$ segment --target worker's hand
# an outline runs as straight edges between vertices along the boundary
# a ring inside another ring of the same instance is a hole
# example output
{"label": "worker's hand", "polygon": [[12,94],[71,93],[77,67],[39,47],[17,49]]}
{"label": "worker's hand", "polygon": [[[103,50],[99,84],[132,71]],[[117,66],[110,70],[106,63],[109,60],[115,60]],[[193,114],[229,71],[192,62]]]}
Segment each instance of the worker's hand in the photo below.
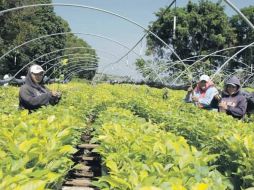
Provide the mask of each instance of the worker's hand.
{"label": "worker's hand", "polygon": [[51,105],[55,105],[58,104],[61,99],[61,92],[55,91],[51,91],[51,95],[50,102]]}
{"label": "worker's hand", "polygon": [[220,102],[219,105],[220,108],[224,110],[227,110],[228,108],[227,103],[225,102]]}
{"label": "worker's hand", "polygon": [[53,91],[51,92],[52,96],[57,97],[61,97],[61,92],[55,91]]}
{"label": "worker's hand", "polygon": [[194,89],[190,86],[187,90],[188,92],[192,92],[193,90]]}
{"label": "worker's hand", "polygon": [[199,98],[195,96],[193,96],[192,99],[193,102],[198,102],[199,100]]}
{"label": "worker's hand", "polygon": [[222,98],[221,98],[220,94],[216,94],[214,97],[217,101],[221,101]]}

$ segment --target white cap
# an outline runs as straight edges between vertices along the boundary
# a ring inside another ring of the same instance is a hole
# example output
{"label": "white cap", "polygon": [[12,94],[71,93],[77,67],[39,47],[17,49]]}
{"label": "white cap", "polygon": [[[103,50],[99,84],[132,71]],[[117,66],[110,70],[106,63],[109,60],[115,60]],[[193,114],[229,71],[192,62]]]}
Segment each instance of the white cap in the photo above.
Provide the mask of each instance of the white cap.
{"label": "white cap", "polygon": [[32,65],[30,68],[30,72],[36,74],[43,72],[45,72],[41,66],[37,65]]}
{"label": "white cap", "polygon": [[200,81],[204,81],[208,82],[210,79],[211,78],[207,75],[202,75],[199,80]]}

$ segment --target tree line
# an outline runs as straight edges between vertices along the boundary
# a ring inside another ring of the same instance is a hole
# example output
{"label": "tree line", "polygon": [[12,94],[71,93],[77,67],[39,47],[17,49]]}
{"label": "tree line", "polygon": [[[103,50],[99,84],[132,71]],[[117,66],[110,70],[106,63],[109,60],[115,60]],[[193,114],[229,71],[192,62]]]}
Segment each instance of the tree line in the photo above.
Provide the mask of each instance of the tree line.
{"label": "tree line", "polygon": [[[94,70],[85,71],[78,73],[80,77],[92,78],[94,75],[97,68],[98,59],[92,59],[89,57],[96,57],[96,52],[89,44],[82,39],[72,34],[68,34],[64,35],[56,35],[51,37],[43,38],[36,40],[17,49],[11,52],[0,60],[0,77],[7,73],[13,75],[26,64],[44,54],[56,51],[56,53],[45,55],[34,62],[40,65],[58,56],[65,56],[54,60],[47,64],[46,68],[53,66],[54,69],[49,70],[48,75],[57,76],[60,74],[67,74],[70,67],[74,64],[80,64],[93,65]],[[71,32],[69,25],[64,19],[56,15],[52,6],[45,6],[41,7],[33,7],[27,8],[5,13],[0,15],[0,54],[1,56],[15,47],[27,41],[43,36],[58,33]],[[34,4],[41,4],[52,3],[52,0],[0,0],[0,11],[15,7]],[[90,56],[84,59],[76,59],[74,62],[69,59],[85,54],[89,54]],[[17,76],[26,75],[26,70],[24,70]],[[72,47],[83,47],[85,48],[73,49],[69,49]],[[70,48],[63,51],[58,51],[56,50]],[[58,64],[60,67],[54,67],[53,64]],[[67,56],[67,54],[72,54],[71,56]]]}

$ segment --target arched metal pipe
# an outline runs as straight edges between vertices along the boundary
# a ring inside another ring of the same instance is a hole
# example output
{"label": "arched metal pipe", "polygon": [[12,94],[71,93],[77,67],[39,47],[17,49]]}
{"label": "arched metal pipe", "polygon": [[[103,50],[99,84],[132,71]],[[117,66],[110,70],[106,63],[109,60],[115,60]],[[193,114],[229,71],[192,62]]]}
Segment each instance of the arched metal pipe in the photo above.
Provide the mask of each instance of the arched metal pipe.
{"label": "arched metal pipe", "polygon": [[63,73],[59,74],[59,76],[62,74],[67,75],[65,74],[72,70],[74,69],[74,70],[78,68],[85,68],[87,70],[93,70],[96,68],[94,67],[90,66],[92,67],[88,66],[90,67],[83,65],[78,65],[80,66],[74,65],[72,66],[74,67],[68,67],[70,68]]}
{"label": "arched metal pipe", "polygon": [[[76,57],[73,57],[68,60],[74,60],[68,63],[70,64],[66,65],[63,65],[59,62],[52,65],[44,72],[46,73],[53,68],[56,68],[57,66],[57,70],[60,69],[65,66],[71,65],[73,63],[83,61],[87,61],[85,60],[90,59],[89,62],[89,63],[93,63],[95,66],[96,64],[98,69],[98,63],[96,58],[87,56],[80,56]],[[81,60],[76,60],[76,59],[80,59]],[[50,77],[52,74],[51,72]],[[85,64],[84,62],[83,64]]]}
{"label": "arched metal pipe", "polygon": [[[90,57],[90,54],[78,54],[74,53],[72,54],[68,54],[61,56],[56,57],[48,61],[47,61],[40,66],[42,66],[46,65],[51,62],[58,59],[69,56],[77,56],[75,55],[79,56],[83,55],[87,57],[88,58],[93,58],[97,60],[97,57]],[[75,58],[80,58],[78,57],[77,57]]]}
{"label": "arched metal pipe", "polygon": [[73,71],[63,80],[69,80],[72,76],[73,74],[77,74],[84,71],[91,70],[89,69],[84,68],[80,68],[78,69]]}
{"label": "arched metal pipe", "polygon": [[[45,71],[47,72],[53,68],[56,68],[56,71],[61,70],[59,69],[63,68],[64,65],[62,65],[58,63],[59,64],[55,64],[53,65],[48,69]],[[97,69],[98,67],[97,62],[91,61],[90,60],[89,65],[86,66],[94,66],[95,68],[95,65]],[[74,63],[78,62],[80,61],[74,61],[70,62],[71,64],[70,65]],[[52,72],[49,76],[49,79],[51,77],[53,73]],[[81,64],[84,65],[84,63]],[[69,67],[67,66],[66,66],[67,68]],[[60,67],[57,67],[58,66]]]}
{"label": "arched metal pipe", "polygon": [[250,79],[250,78],[254,76],[254,73],[250,73],[249,77],[246,79],[245,80],[242,84],[243,87]]}
{"label": "arched metal pipe", "polygon": [[[179,61],[169,62],[167,63],[168,60],[166,59],[160,59],[162,60],[166,61],[164,62],[166,63],[161,66],[170,66],[169,68],[165,68],[168,70],[172,67],[176,66],[174,65],[179,63],[177,62]],[[207,56],[208,55],[196,55],[198,56],[193,56],[182,60],[185,62],[191,61],[193,62],[196,60],[191,60],[189,59],[196,58]],[[243,62],[234,58],[233,59],[233,60],[244,65],[245,66],[251,68],[250,66]],[[219,57],[226,58],[230,58],[230,57],[222,55],[210,55],[210,57]],[[214,65],[210,65],[213,66],[214,68]]]}
{"label": "arched metal pipe", "polygon": [[[48,68],[46,72],[52,68],[60,64],[58,64],[57,62],[57,64],[53,64],[50,68]],[[63,56],[59,56],[59,57],[52,59],[54,60],[60,57],[64,57]],[[111,65],[109,64],[108,64],[104,67],[108,67]],[[68,55],[64,55],[66,56],[70,55],[70,54],[66,54]],[[84,58],[82,57],[77,57],[80,58]],[[50,62],[45,63],[44,65],[48,63]],[[97,62],[93,62],[91,63],[95,63]],[[73,57],[74,59],[76,58],[74,57]],[[90,60],[89,60],[90,62],[92,61]],[[52,75],[51,73],[50,77]],[[75,53],[74,55],[76,55]],[[72,55],[73,54],[71,54],[71,55]],[[89,54],[88,53],[88,55],[89,55]],[[155,74],[156,74],[156,73],[155,72]]]}
{"label": "arched metal pipe", "polygon": [[[83,57],[73,57],[73,59],[82,58],[90,58],[88,59],[96,60],[95,58],[93,59],[93,57],[81,56]],[[55,63],[57,64],[54,64],[49,68],[45,71],[47,72],[52,68],[58,65],[59,65],[59,63]],[[55,60],[58,58],[62,57],[64,56],[58,56],[60,57],[57,57],[45,63],[44,65],[49,63],[50,61]],[[65,55],[65,56],[72,55],[78,55],[76,54],[69,54]],[[109,64],[104,67],[108,67],[111,65]],[[91,62],[91,60],[88,61]],[[95,61],[94,63],[96,63]]]}
{"label": "arched metal pipe", "polygon": [[[78,67],[77,68],[80,66],[88,67],[86,65],[80,64],[74,64],[76,65],[72,65],[72,68]],[[90,67],[90,70],[93,70],[95,69],[95,67],[92,69]],[[93,81],[95,81],[94,78]],[[78,65],[78,66],[77,67],[77,65]],[[67,71],[68,71],[68,70],[67,69]],[[49,78],[50,78],[50,77],[49,76]],[[97,79],[97,81],[98,81],[98,80]]]}
{"label": "arched metal pipe", "polygon": [[[72,65],[74,66],[79,65],[88,66],[83,64],[83,63],[79,64]],[[52,75],[52,72],[51,75],[50,74],[49,79]],[[94,62],[90,62],[90,64],[92,63],[96,63]],[[61,67],[57,68],[57,70],[61,69],[59,68]],[[72,64],[74,62],[73,60]],[[109,64],[108,66],[110,66]],[[94,68],[95,68],[95,67],[94,66]],[[96,68],[97,68],[97,67],[96,66]]]}
{"label": "arched metal pipe", "polygon": [[[169,70],[170,70],[170,68],[175,66],[178,62],[177,61],[175,62],[171,62],[167,64],[163,64],[162,66],[165,66],[170,65],[169,67],[162,71],[163,73],[166,69]],[[248,68],[252,68],[250,66],[245,63],[234,58],[232,59],[237,62],[242,64]],[[182,60],[185,61],[189,61],[189,59],[201,57],[207,56],[205,55],[197,55],[199,56],[197,56],[190,57]],[[231,57],[220,55],[212,55],[209,57],[220,57],[225,58],[229,58]],[[178,73],[176,73],[172,76],[179,75],[179,73]],[[210,66],[215,67],[213,68],[217,67],[211,64]],[[176,77],[169,77],[173,79]],[[146,77],[146,78],[150,76],[150,74]],[[154,79],[157,80],[157,78]],[[244,45],[243,47],[245,47]],[[163,58],[162,60],[164,60]],[[174,83],[173,84],[174,86]]]}
{"label": "arched metal pipe", "polygon": [[[93,49],[89,47],[69,47],[71,48],[66,48],[60,49],[47,53],[44,54],[39,56],[39,57],[36,58],[31,61],[19,70],[13,77],[16,77],[22,70],[36,61],[48,55],[62,51],[68,50],[79,49],[86,49],[90,50],[90,49],[95,51],[95,49]],[[97,51],[105,53],[115,57],[117,57],[116,55],[106,51],[100,49],[96,49],[96,52]]]}
{"label": "arched metal pipe", "polygon": [[[178,63],[180,62],[175,61],[177,62],[171,62],[163,64],[161,67],[170,66],[168,67],[164,70],[161,72],[165,72],[166,70],[170,70],[170,68],[171,68],[178,64],[180,65],[182,65]],[[196,56],[193,56],[182,60],[185,62],[188,61],[193,58],[197,58],[207,56],[205,55],[200,55]],[[247,67],[250,68],[250,66],[245,63],[234,58],[233,57],[234,61],[235,61],[242,64]],[[229,58],[228,56],[218,55],[212,55],[209,57],[216,57]],[[178,73],[176,73],[172,76],[179,75],[179,73]],[[151,75],[149,74],[144,78],[147,78]],[[210,66],[214,67],[215,68],[216,66],[211,64]],[[160,60],[168,61],[169,60],[163,59]],[[158,78],[157,76],[154,80],[156,81]],[[176,77],[169,77],[173,79]],[[147,67],[148,70],[151,67]],[[194,61],[193,59],[192,61]],[[144,67],[143,69],[145,69]]]}
{"label": "arched metal pipe", "polygon": [[[47,62],[41,65],[44,66],[46,64],[48,64],[50,62],[59,58],[71,55],[78,55],[76,54],[68,54],[64,56],[60,56],[48,61],[49,62]],[[73,57],[73,59],[75,59],[79,58],[80,60],[80,58],[85,59],[87,58],[92,60],[98,60],[96,58],[87,56],[83,56],[81,57]],[[50,70],[58,65],[62,65],[59,63],[61,62],[54,64],[45,71],[46,74],[49,70]],[[50,78],[52,74],[52,72],[49,77]],[[85,55],[89,55],[91,54],[87,54]],[[94,62],[98,63],[96,61]],[[83,53],[82,55],[84,55]]]}
{"label": "arched metal pipe", "polygon": [[61,74],[64,74],[65,75],[74,70],[78,68],[84,68],[92,70],[96,69],[94,68],[96,67],[81,65],[74,65],[76,66],[69,67],[66,71]]}
{"label": "arched metal pipe", "polygon": [[[76,64],[77,63],[79,62],[77,61],[73,61],[71,62],[72,64],[75,63],[76,66],[77,65],[90,66],[96,69],[95,70],[99,69],[98,68],[96,64],[97,63],[90,62],[90,64],[86,65],[84,63],[82,64]],[[56,65],[61,67],[56,67],[56,70],[55,71],[49,74],[51,75],[48,76],[50,79],[52,75],[56,73],[53,73],[57,71],[58,72],[60,72],[60,69],[63,68],[59,65]],[[92,63],[94,64],[91,64]]]}
{"label": "arched metal pipe", "polygon": [[97,60],[97,57],[93,57],[89,55],[91,54],[79,54],[73,53],[75,54],[68,54],[61,56],[59,56],[47,61],[40,66],[44,66],[50,63],[51,62],[56,60],[59,59],[70,56],[74,56],[71,58],[80,58],[77,56],[80,56],[85,55],[82,57],[92,58]]}
{"label": "arched metal pipe", "polygon": [[65,71],[67,72],[62,73],[65,75],[64,79],[68,78],[69,74],[74,71],[78,69],[86,69],[82,71],[89,70],[94,70],[94,68],[90,67],[82,66],[76,67],[78,66],[74,67],[73,67],[67,70]]}
{"label": "arched metal pipe", "polygon": [[60,49],[53,51],[52,51],[48,53],[43,54],[38,57],[34,59],[24,66],[18,71],[14,74],[14,77],[18,75],[22,70],[34,62],[48,55],[50,55],[54,53],[56,53],[62,51],[68,50],[71,49],[69,50],[76,49],[88,49],[88,47],[69,47],[71,48],[66,48]]}
{"label": "arched metal pipe", "polygon": [[86,68],[81,68],[74,70],[68,74],[68,75],[64,80],[66,81],[71,80],[71,79],[74,74],[78,74],[78,73],[91,70],[92,69]]}
{"label": "arched metal pipe", "polygon": [[[207,55],[197,55],[199,56],[193,56],[182,60],[186,62],[189,61],[194,61],[196,60],[191,60],[189,59],[196,58],[203,57]],[[231,57],[227,56],[221,55],[210,55],[210,57],[216,57],[227,58],[227,59]],[[250,66],[243,62],[234,58],[233,59],[233,60],[244,65],[245,66],[250,68]]]}
{"label": "arched metal pipe", "polygon": [[[229,73],[225,75],[224,80],[223,80],[218,84],[221,85],[222,85],[222,83],[237,73],[237,71],[232,72],[234,73],[228,72]],[[248,72],[248,70],[242,70],[245,71],[247,74]],[[249,72],[250,74],[252,73],[250,72]],[[244,84],[240,85],[243,86],[243,85]]]}
{"label": "arched metal pipe", "polygon": [[[116,61],[112,63],[109,64],[112,65],[116,64],[121,61],[121,60],[127,56],[128,56],[129,53],[134,50],[137,45],[147,36],[147,32],[146,34],[142,36],[140,40],[131,48],[130,48],[128,52],[122,56]],[[104,67],[101,74],[100,78],[101,80],[102,75],[105,70],[105,67]]]}
{"label": "arched metal pipe", "polygon": [[236,11],[240,17],[242,17],[245,22],[253,29],[251,30],[254,30],[254,26],[246,16],[236,7],[233,3],[228,0],[224,0],[234,11],[235,9],[235,13]]}
{"label": "arched metal pipe", "polygon": [[[50,55],[54,53],[56,53],[62,51],[68,50],[79,49],[86,49],[90,50],[90,49],[95,51],[99,51],[113,56],[116,57],[117,57],[116,55],[109,52],[103,50],[97,49],[96,50],[89,47],[69,47],[71,48],[66,48],[60,49],[47,53],[43,54],[29,62],[27,65],[29,65],[38,60],[48,55]],[[13,75],[15,76],[18,74]],[[67,55],[66,53],[65,55]]]}
{"label": "arched metal pipe", "polygon": [[254,44],[254,42],[252,42],[252,43],[248,45],[241,49],[232,56],[223,64],[222,65],[213,75],[211,78],[212,80],[216,75],[217,74],[218,74],[224,66],[236,56],[243,51]]}
{"label": "arched metal pipe", "polygon": [[[188,69],[192,67],[197,63],[200,62],[205,59],[211,56],[212,55],[214,55],[218,53],[233,49],[239,48],[246,47],[246,45],[242,46],[237,46],[221,49],[223,50],[218,50],[205,56],[198,60],[193,63],[192,65],[188,66]],[[185,70],[181,72],[171,84],[175,83],[183,74],[183,73],[187,71]]]}
{"label": "arched metal pipe", "polygon": [[67,68],[66,69],[64,73],[63,71],[63,74],[67,74],[65,73],[68,72],[72,70],[72,69],[81,68],[79,67],[85,68],[89,68],[95,70],[97,70],[95,69],[97,68],[92,65],[88,65],[77,64],[70,66]]}

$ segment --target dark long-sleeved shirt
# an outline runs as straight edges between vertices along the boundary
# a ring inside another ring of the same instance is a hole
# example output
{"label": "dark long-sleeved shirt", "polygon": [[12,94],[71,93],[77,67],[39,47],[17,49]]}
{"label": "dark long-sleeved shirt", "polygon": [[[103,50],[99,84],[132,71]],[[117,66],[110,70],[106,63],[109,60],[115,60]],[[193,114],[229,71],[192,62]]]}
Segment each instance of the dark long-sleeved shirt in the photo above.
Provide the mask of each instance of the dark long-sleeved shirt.
{"label": "dark long-sleeved shirt", "polygon": [[[231,96],[227,94],[222,94],[222,98],[221,102],[225,102],[227,105],[228,109],[226,110],[225,110],[227,114],[231,115],[236,118],[240,119],[243,118],[246,112],[247,106],[247,101],[245,97],[240,93],[242,92],[239,92]],[[225,111],[223,110],[219,109],[221,110],[219,111]]]}
{"label": "dark long-sleeved shirt", "polygon": [[31,111],[39,108],[44,105],[49,105],[52,98],[53,98],[50,91],[43,86],[42,85],[33,83],[32,78],[31,80],[31,76],[30,72],[27,76],[26,80],[24,85],[21,86],[19,94],[19,105],[21,109],[27,109]]}

